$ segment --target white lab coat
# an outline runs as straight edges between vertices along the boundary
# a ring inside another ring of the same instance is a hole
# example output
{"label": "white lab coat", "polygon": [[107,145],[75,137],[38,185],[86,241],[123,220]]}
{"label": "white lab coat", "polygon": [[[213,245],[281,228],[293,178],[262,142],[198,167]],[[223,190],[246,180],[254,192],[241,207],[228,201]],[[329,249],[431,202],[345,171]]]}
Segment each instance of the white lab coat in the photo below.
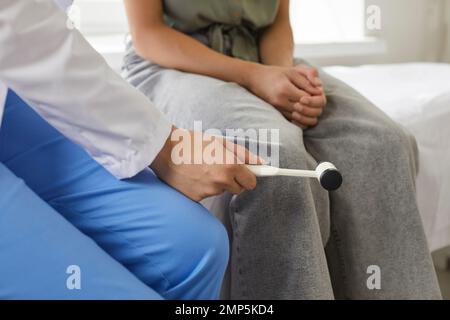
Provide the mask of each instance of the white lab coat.
{"label": "white lab coat", "polygon": [[120,179],[133,176],[149,165],[160,151],[170,133],[171,125],[146,97],[125,82],[120,76],[110,69],[102,57],[89,45],[78,31],[67,28],[65,15],[52,0],[0,0],[0,79],[4,84],[0,84],[0,118],[4,107],[5,85],[15,91],[39,114],[53,126],[66,136],[83,147],[95,160]]}

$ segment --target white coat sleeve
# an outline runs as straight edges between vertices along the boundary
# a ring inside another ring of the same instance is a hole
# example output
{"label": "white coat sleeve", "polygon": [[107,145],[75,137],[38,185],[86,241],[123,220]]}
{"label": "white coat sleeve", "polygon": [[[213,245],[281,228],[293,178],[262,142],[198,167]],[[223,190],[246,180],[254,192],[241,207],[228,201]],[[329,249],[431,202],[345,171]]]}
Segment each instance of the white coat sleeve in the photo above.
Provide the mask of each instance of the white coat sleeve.
{"label": "white coat sleeve", "polygon": [[151,164],[169,136],[171,125],[148,99],[127,83],[107,65],[103,58],[89,45],[80,33],[67,27],[67,17],[52,0],[0,0],[0,80],[27,101],[34,110],[64,135],[81,146],[99,163],[119,179],[133,176]]}

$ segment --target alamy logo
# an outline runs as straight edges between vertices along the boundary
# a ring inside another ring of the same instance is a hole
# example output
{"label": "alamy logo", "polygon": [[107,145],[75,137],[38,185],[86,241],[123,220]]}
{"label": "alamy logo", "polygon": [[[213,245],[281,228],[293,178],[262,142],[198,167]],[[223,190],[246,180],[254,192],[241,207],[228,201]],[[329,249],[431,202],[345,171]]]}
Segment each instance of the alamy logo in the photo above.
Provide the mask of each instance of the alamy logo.
{"label": "alamy logo", "polygon": [[368,5],[366,12],[367,16],[366,25],[367,30],[373,31],[376,30],[381,30],[382,26],[381,9],[379,6],[375,5],[370,5],[369,7]]}
{"label": "alamy logo", "polygon": [[372,265],[367,268],[367,274],[369,274],[370,275],[367,280],[366,284],[368,289],[371,290],[380,290],[381,288],[381,268],[376,265]]}
{"label": "alamy logo", "polygon": [[[171,136],[171,141],[176,144],[172,150],[171,157],[172,162],[177,165],[186,164],[206,164],[210,165],[217,164],[244,164],[244,163],[256,165],[259,162],[257,156],[265,161],[265,163],[277,167],[279,166],[279,129],[246,129],[240,128],[220,130],[213,128],[203,130],[203,126],[202,121],[194,121],[194,131],[192,132],[182,129],[178,129],[174,130]],[[245,162],[245,158],[246,149],[253,155]]]}
{"label": "alamy logo", "polygon": [[81,290],[81,268],[77,265],[71,265],[67,267],[66,272],[69,276],[67,278],[66,282],[66,286],[68,290]]}

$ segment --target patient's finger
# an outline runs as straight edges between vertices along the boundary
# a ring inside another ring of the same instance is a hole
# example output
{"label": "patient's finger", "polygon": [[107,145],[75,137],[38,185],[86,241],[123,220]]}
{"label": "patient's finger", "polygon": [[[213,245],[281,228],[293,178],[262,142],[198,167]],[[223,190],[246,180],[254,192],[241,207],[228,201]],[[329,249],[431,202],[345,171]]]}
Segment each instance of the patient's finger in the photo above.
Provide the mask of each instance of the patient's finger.
{"label": "patient's finger", "polygon": [[300,73],[306,77],[310,82],[316,86],[323,86],[323,83],[319,76],[319,74],[318,70],[314,68],[307,65],[301,64],[298,65],[294,68]]}
{"label": "patient's finger", "polygon": [[318,88],[313,85],[306,77],[301,74],[296,70],[291,74],[291,75],[290,79],[295,86],[299,88],[304,90],[310,94],[314,95],[318,95],[322,94],[322,91]]}
{"label": "patient's finger", "polygon": [[300,114],[296,112],[295,111],[292,115],[292,119],[297,122],[301,124],[309,127],[317,125],[318,121],[318,118],[316,117],[308,117]]}
{"label": "patient's finger", "polygon": [[286,119],[295,125],[299,127],[304,130],[308,127],[300,123],[294,120],[292,116],[293,113],[291,112],[282,112],[282,113]]}
{"label": "patient's finger", "polygon": [[308,127],[299,123],[294,120],[293,120],[290,122],[297,126],[301,128],[302,130],[306,130]]}
{"label": "patient's finger", "polygon": [[315,108],[324,108],[327,102],[326,96],[324,95],[320,95],[318,96],[303,97],[300,99],[300,103]]}
{"label": "patient's finger", "polygon": [[280,111],[287,120],[291,121],[293,120],[292,117],[292,112]]}
{"label": "patient's finger", "polygon": [[323,108],[313,108],[309,106],[300,104],[301,103],[297,103],[294,107],[296,112],[302,115],[304,115],[310,117],[319,117],[321,116],[323,112]]}
{"label": "patient's finger", "polygon": [[296,111],[299,108],[298,105],[301,105],[298,100],[289,100],[285,102],[285,106],[281,108],[282,110],[282,111],[291,113]]}
{"label": "patient's finger", "polygon": [[300,101],[303,97],[310,97],[311,95],[307,92],[297,87],[292,83],[286,87],[286,100],[290,101],[294,101],[296,102]]}

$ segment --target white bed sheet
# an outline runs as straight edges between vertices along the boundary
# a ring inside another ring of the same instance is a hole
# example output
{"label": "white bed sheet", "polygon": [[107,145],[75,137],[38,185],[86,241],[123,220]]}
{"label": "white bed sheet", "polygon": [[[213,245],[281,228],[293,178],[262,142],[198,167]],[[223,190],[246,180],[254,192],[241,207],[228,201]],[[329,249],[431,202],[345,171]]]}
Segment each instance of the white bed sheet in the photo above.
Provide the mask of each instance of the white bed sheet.
{"label": "white bed sheet", "polygon": [[[450,65],[442,64],[416,63],[418,64],[373,65],[354,67],[329,67],[324,69],[330,74],[342,80],[360,92],[396,121],[408,128],[417,139],[420,152],[420,161],[417,187],[418,203],[431,251],[450,245]],[[230,198],[229,194],[224,196],[209,198],[202,202],[206,207],[220,217],[226,215]]]}
{"label": "white bed sheet", "polygon": [[377,65],[354,67],[329,67],[324,70],[347,83],[360,92],[396,121],[408,128],[417,139],[420,153],[420,161],[417,188],[418,203],[431,250],[435,250],[450,245],[450,65],[446,64],[417,63],[413,64]]}

